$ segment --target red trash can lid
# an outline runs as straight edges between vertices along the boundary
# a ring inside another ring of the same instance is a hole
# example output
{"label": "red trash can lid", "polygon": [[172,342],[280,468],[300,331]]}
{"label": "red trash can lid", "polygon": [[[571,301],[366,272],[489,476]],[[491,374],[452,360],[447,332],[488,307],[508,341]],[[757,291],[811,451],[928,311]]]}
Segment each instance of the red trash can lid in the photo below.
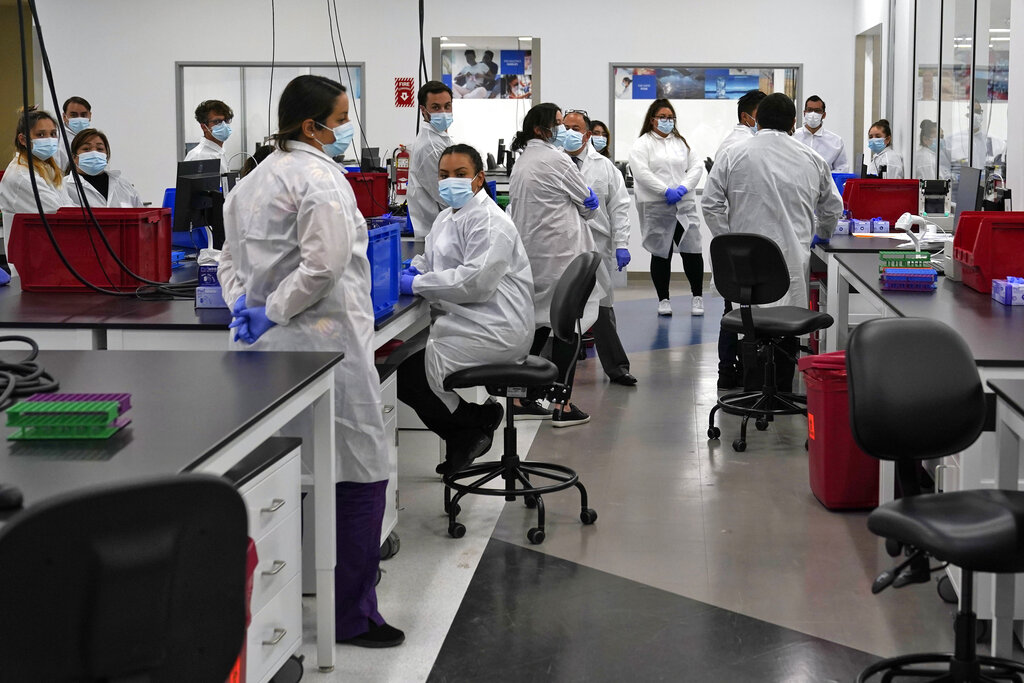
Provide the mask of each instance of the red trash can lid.
{"label": "red trash can lid", "polygon": [[805,372],[812,369],[829,370],[840,371],[845,372],[846,367],[845,358],[845,350],[801,357],[798,361],[798,367],[801,372]]}

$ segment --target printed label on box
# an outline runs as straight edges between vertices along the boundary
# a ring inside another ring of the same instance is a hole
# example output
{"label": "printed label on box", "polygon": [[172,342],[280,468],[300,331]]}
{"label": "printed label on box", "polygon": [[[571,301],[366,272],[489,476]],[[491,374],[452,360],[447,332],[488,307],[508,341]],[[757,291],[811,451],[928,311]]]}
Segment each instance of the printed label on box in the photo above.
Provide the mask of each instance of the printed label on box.
{"label": "printed label on box", "polygon": [[834,233],[838,235],[846,235],[850,234],[850,221],[847,219],[840,219],[837,223]]}
{"label": "printed label on box", "polygon": [[219,287],[220,285],[217,276],[218,264],[207,264],[198,266],[198,284],[201,286],[206,286]]}

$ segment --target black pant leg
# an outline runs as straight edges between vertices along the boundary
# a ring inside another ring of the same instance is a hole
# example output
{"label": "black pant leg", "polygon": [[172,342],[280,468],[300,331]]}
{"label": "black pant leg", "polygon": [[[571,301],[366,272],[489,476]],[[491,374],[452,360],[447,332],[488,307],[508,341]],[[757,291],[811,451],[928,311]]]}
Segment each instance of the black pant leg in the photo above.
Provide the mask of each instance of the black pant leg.
{"label": "black pant leg", "polygon": [[651,255],[651,263],[650,268],[651,278],[656,290],[659,301],[669,299],[669,283],[671,275],[671,263],[669,259],[653,255]]}
{"label": "black pant leg", "polygon": [[[720,328],[718,344],[719,364],[719,372],[736,370],[738,356],[738,333],[725,331]],[[727,300],[725,303],[725,313],[730,313],[733,309],[732,302]]]}
{"label": "black pant leg", "polygon": [[[447,407],[429,386],[425,372],[425,350],[421,350],[402,361],[398,368],[398,398],[411,407],[429,429],[443,439],[448,439],[454,431],[464,427],[459,415],[449,412]],[[459,413],[466,402],[460,398]]]}
{"label": "black pant leg", "polygon": [[776,385],[781,392],[792,392],[796,368],[796,363],[787,356],[787,352],[794,359],[798,358],[799,350],[799,341],[797,337],[783,337],[778,345],[780,350],[775,354],[776,368]]}
{"label": "black pant leg", "polygon": [[617,332],[614,308],[601,306],[599,310],[598,318],[592,329],[598,357],[606,374],[612,379],[628,372],[630,367],[628,358]]}
{"label": "black pant leg", "polygon": [[692,254],[688,253],[681,253],[684,272],[690,285],[692,296],[703,296],[704,260],[701,253]]}

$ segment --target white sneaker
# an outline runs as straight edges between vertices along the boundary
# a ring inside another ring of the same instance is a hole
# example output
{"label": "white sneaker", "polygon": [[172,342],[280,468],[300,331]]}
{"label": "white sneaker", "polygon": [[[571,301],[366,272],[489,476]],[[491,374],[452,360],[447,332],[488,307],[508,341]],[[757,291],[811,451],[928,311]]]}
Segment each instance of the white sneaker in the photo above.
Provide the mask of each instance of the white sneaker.
{"label": "white sneaker", "polygon": [[700,296],[694,296],[692,300],[691,311],[691,316],[704,316],[704,311],[703,298]]}
{"label": "white sneaker", "polygon": [[659,301],[657,312],[659,316],[672,316],[672,311],[671,304],[669,299],[665,299]]}

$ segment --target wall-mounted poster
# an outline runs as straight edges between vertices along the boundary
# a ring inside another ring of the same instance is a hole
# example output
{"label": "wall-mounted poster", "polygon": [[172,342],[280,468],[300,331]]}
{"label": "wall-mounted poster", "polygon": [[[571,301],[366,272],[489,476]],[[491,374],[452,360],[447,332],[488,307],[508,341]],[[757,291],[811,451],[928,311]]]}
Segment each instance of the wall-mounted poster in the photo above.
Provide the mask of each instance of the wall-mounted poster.
{"label": "wall-mounted poster", "polygon": [[742,95],[751,90],[756,90],[760,88],[760,74],[756,72],[749,72],[745,69],[706,69],[705,74],[705,86],[703,95],[705,99],[727,99],[732,100],[739,99]]}
{"label": "wall-mounted poster", "polygon": [[524,99],[530,97],[530,85],[532,77],[532,55],[530,50],[496,50],[486,46],[476,46],[442,51],[442,81],[451,87],[455,99]]}

